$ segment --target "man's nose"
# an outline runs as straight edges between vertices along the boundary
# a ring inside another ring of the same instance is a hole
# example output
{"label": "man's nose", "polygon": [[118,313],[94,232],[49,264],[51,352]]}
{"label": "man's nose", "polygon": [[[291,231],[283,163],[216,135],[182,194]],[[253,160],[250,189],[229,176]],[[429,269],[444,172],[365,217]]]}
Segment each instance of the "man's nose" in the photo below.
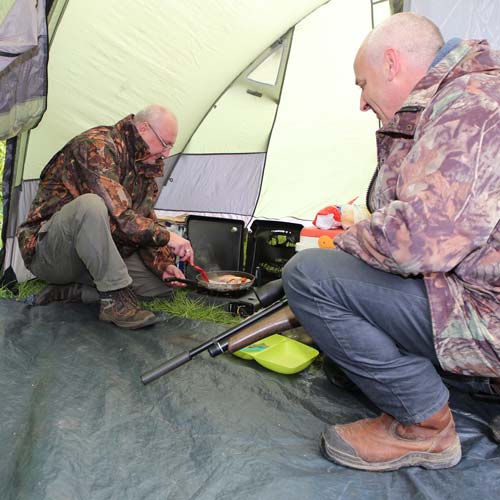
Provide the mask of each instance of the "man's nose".
{"label": "man's nose", "polygon": [[360,110],[363,112],[369,111],[371,108],[367,102],[361,96],[360,101]]}

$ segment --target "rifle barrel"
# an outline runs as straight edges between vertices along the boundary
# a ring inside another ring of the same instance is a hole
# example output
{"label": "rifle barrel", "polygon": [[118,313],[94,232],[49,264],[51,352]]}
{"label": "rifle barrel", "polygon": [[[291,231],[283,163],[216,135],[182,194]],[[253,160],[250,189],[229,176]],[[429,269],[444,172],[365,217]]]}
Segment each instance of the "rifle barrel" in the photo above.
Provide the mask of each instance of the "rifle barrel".
{"label": "rifle barrel", "polygon": [[[191,350],[183,352],[161,364],[157,367],[145,373],[141,377],[141,382],[145,385],[157,379],[191,360],[196,355],[208,349],[212,346],[217,346],[228,338],[272,313],[277,310],[283,307],[287,304],[287,300],[284,298],[248,317],[239,324],[229,329]],[[213,356],[218,355],[210,353]]]}

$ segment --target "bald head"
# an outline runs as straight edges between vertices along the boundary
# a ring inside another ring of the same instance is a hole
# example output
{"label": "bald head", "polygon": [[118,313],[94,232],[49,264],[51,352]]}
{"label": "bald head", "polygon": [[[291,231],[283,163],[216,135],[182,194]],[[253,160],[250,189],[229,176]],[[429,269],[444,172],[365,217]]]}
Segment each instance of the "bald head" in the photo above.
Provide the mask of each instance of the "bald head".
{"label": "bald head", "polygon": [[367,35],[360,49],[372,64],[380,63],[384,53],[388,48],[397,49],[409,62],[417,66],[428,68],[436,55],[444,44],[444,40],[437,26],[425,17],[409,12],[394,14],[380,24]]}
{"label": "bald head", "polygon": [[364,111],[373,110],[383,125],[387,124],[395,115],[421,78],[425,75],[435,57],[444,43],[442,36],[437,27],[429,20],[413,13],[400,13],[392,16],[379,25],[368,34],[357,53],[354,63],[354,70],[357,84],[362,90],[360,101],[360,109]]}

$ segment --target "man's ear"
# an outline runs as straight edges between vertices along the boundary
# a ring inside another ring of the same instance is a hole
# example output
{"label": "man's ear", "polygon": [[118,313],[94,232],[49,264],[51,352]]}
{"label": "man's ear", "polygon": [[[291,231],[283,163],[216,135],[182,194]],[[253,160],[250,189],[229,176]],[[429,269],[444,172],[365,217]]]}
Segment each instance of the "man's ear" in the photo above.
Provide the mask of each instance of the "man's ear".
{"label": "man's ear", "polygon": [[396,77],[400,70],[400,54],[396,49],[390,48],[385,50],[384,55],[384,65],[386,72],[386,74],[388,81],[392,81]]}
{"label": "man's ear", "polygon": [[146,122],[139,122],[136,126],[137,130],[141,132],[145,132],[147,130],[148,126]]}

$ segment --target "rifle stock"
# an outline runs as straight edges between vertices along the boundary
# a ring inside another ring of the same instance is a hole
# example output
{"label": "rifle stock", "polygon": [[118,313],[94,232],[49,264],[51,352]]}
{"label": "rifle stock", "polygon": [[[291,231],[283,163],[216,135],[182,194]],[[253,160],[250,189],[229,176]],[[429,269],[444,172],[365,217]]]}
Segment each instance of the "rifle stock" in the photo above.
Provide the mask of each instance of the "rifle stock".
{"label": "rifle stock", "polygon": [[[233,353],[249,345],[273,334],[282,332],[300,325],[299,324],[289,306],[285,306],[266,316],[258,322],[245,328],[227,339],[226,344],[223,348],[229,352]],[[208,353],[212,354],[210,348]]]}

